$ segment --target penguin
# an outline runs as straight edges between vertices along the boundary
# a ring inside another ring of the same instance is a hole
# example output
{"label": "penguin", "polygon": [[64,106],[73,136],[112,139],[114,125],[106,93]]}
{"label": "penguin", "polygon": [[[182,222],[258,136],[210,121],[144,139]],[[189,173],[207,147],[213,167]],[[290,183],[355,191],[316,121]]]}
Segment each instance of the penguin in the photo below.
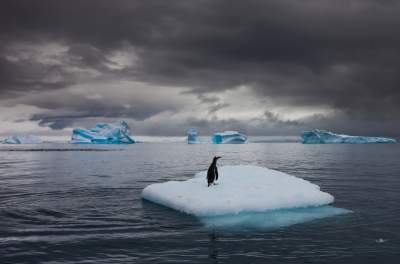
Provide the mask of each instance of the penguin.
{"label": "penguin", "polygon": [[218,180],[218,172],[216,164],[218,159],[222,157],[215,156],[209,168],[208,167],[207,176],[208,187],[212,184],[213,184],[215,180]]}

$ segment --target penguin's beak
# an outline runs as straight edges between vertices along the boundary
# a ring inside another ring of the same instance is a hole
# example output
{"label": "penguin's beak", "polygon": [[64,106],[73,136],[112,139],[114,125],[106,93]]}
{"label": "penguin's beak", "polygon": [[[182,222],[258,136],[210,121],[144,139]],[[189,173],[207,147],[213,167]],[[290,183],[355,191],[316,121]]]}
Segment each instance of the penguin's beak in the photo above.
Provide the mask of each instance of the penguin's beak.
{"label": "penguin's beak", "polygon": [[222,157],[218,156],[217,155],[216,159],[220,159]]}

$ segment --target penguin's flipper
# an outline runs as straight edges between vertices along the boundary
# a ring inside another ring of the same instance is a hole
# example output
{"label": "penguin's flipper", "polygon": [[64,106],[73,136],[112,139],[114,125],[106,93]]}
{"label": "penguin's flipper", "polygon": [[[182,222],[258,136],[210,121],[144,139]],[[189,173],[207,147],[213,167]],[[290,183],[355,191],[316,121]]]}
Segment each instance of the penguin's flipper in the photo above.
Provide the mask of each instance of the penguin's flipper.
{"label": "penguin's flipper", "polygon": [[216,166],[215,169],[215,174],[216,178],[214,179],[218,180],[218,170]]}

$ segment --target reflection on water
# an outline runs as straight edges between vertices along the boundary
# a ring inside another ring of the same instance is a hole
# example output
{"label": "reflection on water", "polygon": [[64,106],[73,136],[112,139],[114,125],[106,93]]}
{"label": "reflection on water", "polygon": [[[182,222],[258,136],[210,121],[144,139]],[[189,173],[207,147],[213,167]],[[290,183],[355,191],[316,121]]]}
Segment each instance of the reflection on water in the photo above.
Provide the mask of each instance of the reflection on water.
{"label": "reflection on water", "polygon": [[214,263],[218,263],[218,254],[217,241],[217,237],[215,232],[214,231],[208,234],[209,238],[209,253],[208,255],[210,259],[214,260],[213,264]]}

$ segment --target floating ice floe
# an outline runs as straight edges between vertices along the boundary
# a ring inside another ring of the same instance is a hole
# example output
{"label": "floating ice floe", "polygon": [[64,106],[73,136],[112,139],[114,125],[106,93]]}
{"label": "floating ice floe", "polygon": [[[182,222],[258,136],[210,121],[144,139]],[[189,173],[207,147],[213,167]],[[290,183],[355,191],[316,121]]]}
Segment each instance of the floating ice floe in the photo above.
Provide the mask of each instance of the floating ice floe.
{"label": "floating ice floe", "polygon": [[353,136],[338,134],[333,133],[329,131],[315,129],[311,131],[307,131],[303,132],[301,136],[303,144],[336,144],[334,143],[341,144],[358,144],[379,143],[396,143],[395,139],[380,137]]}
{"label": "floating ice floe", "polygon": [[374,241],[378,243],[383,243],[387,241],[387,239],[380,238]]}
{"label": "floating ice floe", "polygon": [[101,123],[96,124],[93,128],[89,129],[75,128],[73,131],[72,137],[70,143],[75,144],[132,144],[136,142],[131,136],[130,128],[126,122],[123,121],[118,123],[113,124]]}
{"label": "floating ice floe", "polygon": [[196,144],[200,143],[198,135],[198,133],[195,129],[191,128],[193,129],[189,129],[187,133],[187,143],[190,144]]}
{"label": "floating ice floe", "polygon": [[247,143],[247,136],[236,131],[227,131],[223,132],[215,133],[212,137],[212,143],[217,144],[242,144]]}
{"label": "floating ice floe", "polygon": [[43,143],[43,140],[39,137],[34,135],[24,134],[18,134],[7,137],[8,138],[4,139],[3,144],[38,144]]}
{"label": "floating ice floe", "polygon": [[334,202],[334,197],[328,193],[321,191],[318,186],[307,181],[278,171],[256,166],[224,166],[219,168],[219,180],[218,184],[207,188],[206,170],[196,174],[194,178],[184,181],[170,181],[163,183],[152,184],[146,187],[141,194],[143,198],[152,202],[189,214],[197,216],[213,216],[228,215],[252,212],[255,213],[283,209],[305,208],[321,206],[330,204]]}

